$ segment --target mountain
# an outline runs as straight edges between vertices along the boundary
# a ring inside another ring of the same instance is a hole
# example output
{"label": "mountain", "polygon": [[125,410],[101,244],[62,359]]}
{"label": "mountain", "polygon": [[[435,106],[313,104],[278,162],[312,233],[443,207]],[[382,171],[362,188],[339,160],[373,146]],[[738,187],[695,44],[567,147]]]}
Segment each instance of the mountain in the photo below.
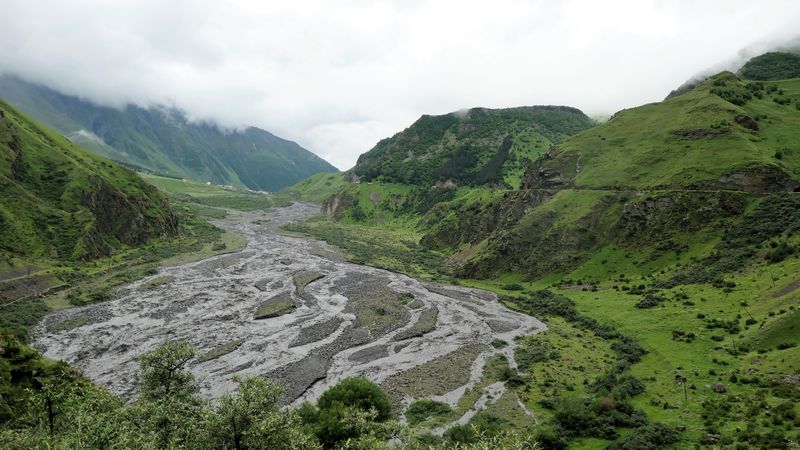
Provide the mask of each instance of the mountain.
{"label": "mountain", "polygon": [[796,53],[782,52],[770,52],[751,59],[740,69],[739,74],[746,79],[753,80],[770,81],[800,77],[800,55]]}
{"label": "mountain", "polygon": [[[800,358],[800,143],[800,78],[795,74],[792,56],[769,54],[749,60],[738,74],[726,71],[710,76],[662,101],[620,111],[608,121],[551,144],[521,172],[519,184],[476,183],[474,168],[436,176],[438,143],[414,153],[415,144],[434,134],[403,132],[373,150],[380,158],[364,155],[349,176],[316,176],[291,188],[299,195],[326,196],[322,209],[331,217],[293,226],[290,230],[311,234],[338,246],[353,261],[494,291],[508,307],[532,314],[546,322],[550,329],[539,338],[520,338],[517,359],[531,354],[532,364],[520,364],[512,376],[519,397],[537,416],[536,436],[544,448],[674,448],[712,447],[749,448],[789,448],[797,439],[798,362]],[[514,421],[514,414],[495,409],[498,420]],[[507,131],[499,127],[493,141],[501,144]],[[449,184],[442,181],[461,173],[469,174]],[[396,156],[380,153],[395,147],[401,148]],[[421,184],[407,174],[423,173]]]}
{"label": "mountain", "polygon": [[[459,269],[464,276],[483,277],[510,271],[537,278],[552,272],[572,269],[606,245],[629,246],[636,242],[666,248],[679,248],[684,234],[740,217],[764,195],[800,190],[800,96],[800,79],[771,82],[747,82],[726,71],[711,78],[689,92],[664,101],[618,112],[607,123],[579,134],[547,152],[525,171],[520,189],[491,202],[469,205],[455,212],[438,207],[425,222],[432,224],[421,242],[435,249],[481,246],[479,251],[459,260]],[[484,211],[477,218],[469,211]]]}
{"label": "mountain", "polygon": [[516,185],[525,167],[553,145],[578,132],[594,126],[594,122],[578,109],[562,106],[532,106],[506,109],[473,108],[469,110],[436,116],[424,115],[405,130],[379,142],[374,148],[361,155],[352,172],[365,181],[379,180],[383,182],[428,185],[450,181],[459,185],[505,184]]}
{"label": "mountain", "polygon": [[151,238],[175,235],[178,231],[177,219],[165,197],[154,187],[146,183],[133,171],[90,153],[32,120],[4,102],[0,100],[0,230],[0,250],[30,258],[48,258],[72,260],[91,259],[107,255],[114,248],[137,245]]}
{"label": "mountain", "polygon": [[423,214],[441,201],[461,202],[473,197],[475,192],[488,192],[488,196],[520,185],[524,169],[554,145],[581,131],[598,125],[578,109],[564,106],[528,106],[506,109],[475,108],[436,116],[424,115],[405,130],[381,141],[370,150],[360,156],[355,167],[343,174],[318,174],[285,190],[304,199],[323,203],[324,210],[340,219],[347,218],[362,222],[379,223],[409,214]]}
{"label": "mountain", "polygon": [[302,180],[315,173],[337,171],[332,165],[297,144],[255,127],[225,133],[213,124],[190,122],[182,112],[173,108],[143,108],[130,104],[121,109],[96,105],[76,97],[62,94],[45,86],[31,83],[9,75],[2,75],[0,79],[0,97],[49,127],[66,136],[72,141],[100,155],[135,168],[173,177],[188,178],[220,184],[229,184],[252,189],[274,191]]}

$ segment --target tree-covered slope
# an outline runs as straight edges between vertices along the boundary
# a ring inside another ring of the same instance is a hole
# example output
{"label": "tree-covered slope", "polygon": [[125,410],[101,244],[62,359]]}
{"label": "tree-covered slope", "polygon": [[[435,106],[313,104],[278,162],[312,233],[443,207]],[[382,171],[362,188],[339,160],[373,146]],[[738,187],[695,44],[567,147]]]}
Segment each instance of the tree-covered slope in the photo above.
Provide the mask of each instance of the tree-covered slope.
{"label": "tree-covered slope", "polygon": [[113,249],[142,243],[153,237],[170,236],[177,233],[177,220],[166,198],[155,188],[146,183],[132,171],[88,152],[23,115],[5,102],[0,102],[0,249],[27,258],[90,259],[109,254]]}
{"label": "tree-covered slope", "polygon": [[740,69],[739,73],[743,78],[751,80],[770,81],[787,79],[800,77],[800,54],[787,52],[769,52],[751,59]]}
{"label": "tree-covered slope", "polygon": [[563,106],[533,106],[504,109],[475,108],[465,111],[436,116],[424,115],[407,129],[379,142],[373,149],[361,155],[352,171],[364,181],[376,180],[417,185],[429,185],[450,181],[458,185],[480,186],[485,184],[517,186],[522,172],[527,165],[550,147],[579,132],[595,125],[593,121],[577,109]]}
{"label": "tree-covered slope", "polygon": [[226,132],[213,125],[190,122],[181,111],[164,108],[143,109],[134,105],[128,105],[121,109],[98,106],[73,96],[65,95],[43,86],[33,84],[8,75],[0,77],[0,96],[34,118],[66,136],[74,142],[110,159],[161,174],[246,187],[253,189],[274,191],[297,182],[315,173],[336,170],[332,165],[297,144],[255,127]]}

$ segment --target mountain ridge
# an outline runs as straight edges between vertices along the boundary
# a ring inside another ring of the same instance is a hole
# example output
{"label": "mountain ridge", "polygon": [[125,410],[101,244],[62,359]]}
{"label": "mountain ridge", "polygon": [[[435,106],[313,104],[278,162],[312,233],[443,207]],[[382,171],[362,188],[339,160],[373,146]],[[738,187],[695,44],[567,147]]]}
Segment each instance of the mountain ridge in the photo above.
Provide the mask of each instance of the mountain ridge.
{"label": "mountain ridge", "polygon": [[181,110],[167,107],[145,108],[128,103],[121,109],[93,104],[74,96],[62,94],[46,86],[30,83],[12,75],[0,75],[0,96],[46,125],[67,136],[97,154],[136,168],[174,177],[182,177],[222,184],[230,184],[251,189],[276,191],[318,172],[336,171],[335,167],[292,141],[285,140],[257,127],[249,127],[228,132],[212,124],[200,122],[191,122]]}
{"label": "mountain ridge", "polygon": [[130,170],[90,153],[40,125],[0,100],[0,190],[0,222],[4,230],[0,237],[0,249],[30,258],[49,258],[67,260],[87,260],[109,255],[115,247],[139,245],[152,238],[175,236],[178,232],[178,221],[166,197]]}

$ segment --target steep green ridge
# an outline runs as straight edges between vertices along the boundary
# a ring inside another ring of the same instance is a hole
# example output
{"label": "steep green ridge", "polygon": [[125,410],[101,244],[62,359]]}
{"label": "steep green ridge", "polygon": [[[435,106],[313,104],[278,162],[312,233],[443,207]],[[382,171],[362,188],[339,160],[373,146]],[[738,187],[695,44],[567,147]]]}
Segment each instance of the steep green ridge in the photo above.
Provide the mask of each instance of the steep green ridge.
{"label": "steep green ridge", "polygon": [[315,173],[336,171],[333,166],[297,144],[255,127],[225,132],[211,124],[189,122],[182,112],[174,109],[160,108],[145,109],[132,105],[119,109],[94,105],[77,97],[62,94],[44,86],[32,84],[8,75],[0,76],[0,96],[18,108],[82,146],[98,154],[131,166],[164,175],[188,178],[220,184],[229,184],[259,190],[275,191],[295,183]]}
{"label": "steep green ridge", "polygon": [[0,249],[28,258],[89,259],[107,255],[114,249],[141,244],[151,238],[175,235],[177,231],[177,220],[167,200],[158,190],[144,182],[132,171],[87,152],[21,114],[5,102],[0,101],[0,227]]}
{"label": "steep green ridge", "polygon": [[[660,448],[676,438],[680,449],[700,445],[734,448],[786,448],[798,438],[800,336],[797,332],[800,290],[800,79],[776,74],[773,81],[747,81],[725,71],[666,101],[621,111],[607,122],[548,148],[522,175],[519,189],[461,184],[454,186],[421,186],[382,174],[356,183],[346,175],[329,180],[317,179],[297,188],[327,190],[323,208],[330,218],[291,227],[341,246],[350,259],[395,270],[490,289],[502,294],[507,305],[547,319],[550,332],[525,340],[521,352],[534,360],[511,377],[517,394],[536,414],[537,434],[546,447],[595,448]],[[415,167],[399,165],[407,174]],[[501,419],[513,420],[495,408]]]}
{"label": "steep green ridge", "polygon": [[800,79],[781,82],[751,83],[740,80],[730,73],[723,73],[709,79],[688,93],[661,102],[621,111],[601,127],[580,134],[548,154],[527,182],[532,187],[571,186],[582,188],[626,189],[693,188],[764,190],[778,189],[781,184],[800,175],[800,137],[795,128],[800,115]]}
{"label": "steep green ridge", "polygon": [[381,181],[425,186],[450,181],[458,185],[478,186],[488,184],[516,186],[523,169],[551,146],[578,132],[594,126],[594,122],[577,109],[563,106],[533,106],[504,109],[475,108],[465,111],[436,116],[424,115],[408,128],[392,137],[382,140],[372,149],[359,157],[357,164],[351,171],[365,181]]}
{"label": "steep green ridge", "polygon": [[740,69],[739,73],[744,79],[767,81],[787,79],[800,77],[800,55],[795,53],[781,52],[770,52],[751,59]]}

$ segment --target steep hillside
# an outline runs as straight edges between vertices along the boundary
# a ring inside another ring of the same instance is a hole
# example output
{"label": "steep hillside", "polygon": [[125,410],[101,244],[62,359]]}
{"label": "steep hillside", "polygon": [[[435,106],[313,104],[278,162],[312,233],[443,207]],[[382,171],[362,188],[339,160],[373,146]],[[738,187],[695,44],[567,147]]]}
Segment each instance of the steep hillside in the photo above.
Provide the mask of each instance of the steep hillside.
{"label": "steep hillside", "polygon": [[524,183],[530,188],[559,186],[595,189],[621,189],[720,188],[752,191],[770,191],[788,188],[792,178],[800,178],[800,137],[795,128],[800,118],[800,80],[764,83],[743,81],[730,73],[722,73],[709,79],[688,93],[661,102],[621,111],[601,127],[582,133],[548,153],[528,175]]}
{"label": "steep hillside", "polygon": [[130,170],[89,153],[26,117],[6,103],[0,100],[0,230],[0,249],[28,258],[91,259],[106,255],[113,249],[142,243],[150,238],[175,235],[178,229],[176,217],[165,197],[155,188],[142,181],[140,177]]}
{"label": "steep hillside", "polygon": [[[477,204],[457,210],[434,208],[425,223],[432,224],[422,242],[432,248],[458,250],[466,244],[470,258],[454,258],[464,275],[480,277],[505,272],[521,272],[533,277],[572,268],[610,242],[626,247],[646,242],[665,251],[685,246],[685,235],[740,216],[764,194],[790,192],[800,188],[800,111],[795,105],[800,99],[800,79],[765,83],[746,83],[727,72],[711,78],[688,93],[661,102],[619,112],[605,124],[582,133],[547,152],[524,173],[521,190],[507,193],[502,199],[486,204]],[[480,245],[481,251],[475,253],[472,247]],[[466,233],[464,227],[476,228]]]}
{"label": "steep hillside", "polygon": [[6,75],[0,77],[0,96],[21,110],[67,137],[72,141],[98,154],[122,163],[164,175],[189,178],[221,184],[230,184],[258,190],[274,191],[295,183],[315,173],[336,170],[333,166],[297,144],[280,138],[266,131],[253,127],[227,133],[210,124],[189,122],[181,111],[163,108],[144,109],[130,104],[123,109],[98,106],[73,96],[64,95],[46,87],[29,83],[14,77]]}
{"label": "steep hillside", "polygon": [[[383,172],[357,184],[344,177],[313,180],[298,189],[336,189],[322,205],[331,218],[294,226],[292,230],[313,234],[343,248],[350,259],[408,273],[491,289],[505,296],[505,304],[546,319],[551,331],[540,337],[519,340],[533,362],[518,368],[517,395],[536,412],[538,437],[549,448],[657,448],[677,440],[679,449],[700,446],[735,448],[788,448],[798,438],[800,336],[797,332],[800,297],[800,78],[786,78],[776,65],[757,60],[747,67],[767,67],[766,81],[744,80],[726,71],[664,101],[618,112],[607,122],[550,147],[523,172],[518,190],[468,185],[422,187]],[[409,173],[428,162],[383,157]],[[392,139],[423,139],[405,131]],[[503,420],[516,420],[499,409],[492,410]]]}
{"label": "steep hillside", "polygon": [[770,81],[787,79],[800,77],[800,54],[785,52],[770,52],[749,60],[738,72],[743,78],[751,80]]}
{"label": "steep hillside", "polygon": [[405,130],[380,142],[371,150],[360,156],[352,172],[363,180],[428,186],[449,181],[458,185],[480,186],[486,184],[516,186],[525,167],[554,144],[560,143],[566,138],[595,125],[593,121],[577,109],[560,106],[534,106],[504,109],[475,108],[439,116],[423,116]]}

